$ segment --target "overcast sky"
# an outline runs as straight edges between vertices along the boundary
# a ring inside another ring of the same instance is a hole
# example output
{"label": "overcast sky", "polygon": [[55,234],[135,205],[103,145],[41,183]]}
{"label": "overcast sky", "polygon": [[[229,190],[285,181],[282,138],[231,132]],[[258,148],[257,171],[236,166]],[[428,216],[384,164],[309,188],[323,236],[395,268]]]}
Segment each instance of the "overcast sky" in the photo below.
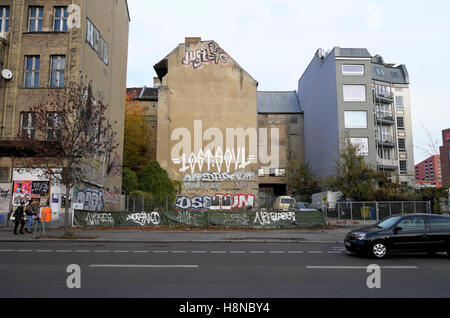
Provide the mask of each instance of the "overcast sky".
{"label": "overcast sky", "polygon": [[372,0],[322,0],[318,1],[290,0],[170,0],[157,1],[148,0],[128,0],[131,17],[128,72],[128,87],[145,85],[151,88],[155,74],[152,66],[164,57],[188,36],[198,36],[205,40],[214,40],[259,82],[259,90],[297,90],[298,80],[308,65],[318,48],[331,49],[335,46],[367,48],[372,55],[381,54],[387,63],[406,64],[410,74],[415,158],[416,164],[429,157],[418,148],[430,143],[424,127],[429,130],[434,139],[442,143],[441,131],[450,127],[450,91],[449,87],[450,63],[450,0]]}

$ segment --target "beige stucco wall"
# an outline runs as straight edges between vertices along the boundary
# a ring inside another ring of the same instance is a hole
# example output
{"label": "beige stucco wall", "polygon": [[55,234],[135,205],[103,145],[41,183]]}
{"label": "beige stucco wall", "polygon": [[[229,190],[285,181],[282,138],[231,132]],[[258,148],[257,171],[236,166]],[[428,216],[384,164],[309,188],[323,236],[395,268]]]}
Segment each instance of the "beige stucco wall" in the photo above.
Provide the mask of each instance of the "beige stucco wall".
{"label": "beige stucco wall", "polygon": [[[257,134],[257,102],[256,98],[257,82],[229,56],[216,64],[215,60],[195,66],[188,61],[182,62],[186,57],[186,50],[193,52],[200,52],[208,49],[209,43],[218,44],[211,41],[204,41],[187,44],[181,44],[167,57],[168,63],[168,74],[163,78],[162,85],[159,90],[158,115],[157,158],[162,167],[168,171],[170,178],[181,181],[193,173],[190,169],[184,172],[180,171],[181,165],[173,162],[171,154],[173,149],[181,140],[171,140],[172,133],[178,128],[185,128],[190,134],[192,138],[187,144],[191,147],[190,152],[194,152],[194,121],[201,120],[203,134],[208,128],[217,128],[222,134],[225,141],[227,128],[253,129]],[[183,186],[182,194],[186,196],[201,195],[214,195],[215,193],[244,194],[256,195],[258,186],[257,181],[257,157],[245,169],[232,167],[229,174],[244,170],[253,172],[255,176],[252,181],[244,184],[232,181],[222,182],[199,182],[199,187]],[[195,168],[195,173],[208,173],[219,172],[216,168],[208,169],[205,162],[203,169]],[[201,141],[196,143],[204,150],[211,141]],[[250,145],[247,139],[245,147],[248,155]],[[239,147],[235,144],[233,150],[237,153]],[[224,149],[227,144],[224,140]],[[257,150],[257,141],[254,149]],[[223,173],[226,169],[222,168]],[[196,155],[199,149],[195,151]]]}

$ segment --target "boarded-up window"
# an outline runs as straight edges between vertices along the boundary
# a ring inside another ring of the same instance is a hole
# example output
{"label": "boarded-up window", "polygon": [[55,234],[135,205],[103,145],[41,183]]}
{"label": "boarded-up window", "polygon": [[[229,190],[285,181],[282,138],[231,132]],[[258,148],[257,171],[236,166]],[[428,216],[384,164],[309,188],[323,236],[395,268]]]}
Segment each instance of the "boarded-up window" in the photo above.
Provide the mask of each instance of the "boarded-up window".
{"label": "boarded-up window", "polygon": [[9,178],[9,168],[7,167],[0,167],[0,182],[5,183],[10,181]]}

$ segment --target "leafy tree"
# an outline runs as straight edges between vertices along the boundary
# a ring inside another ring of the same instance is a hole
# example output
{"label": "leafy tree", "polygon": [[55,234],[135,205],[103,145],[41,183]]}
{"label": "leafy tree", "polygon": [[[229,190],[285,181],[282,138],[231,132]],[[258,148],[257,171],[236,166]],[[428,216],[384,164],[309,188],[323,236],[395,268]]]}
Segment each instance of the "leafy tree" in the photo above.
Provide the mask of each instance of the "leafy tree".
{"label": "leafy tree", "polygon": [[138,179],[136,173],[128,168],[123,169],[122,183],[122,187],[125,193],[128,194],[132,193],[132,192],[137,190],[138,186]]}
{"label": "leafy tree", "polygon": [[329,187],[335,190],[340,191],[347,197],[356,200],[356,201],[375,200],[375,193],[379,182],[385,179],[384,173],[375,170],[365,163],[364,158],[358,154],[358,147],[352,144],[347,136],[345,139],[345,145],[340,154],[336,166],[336,175],[327,179],[327,183]]}
{"label": "leafy tree", "polygon": [[163,206],[166,202],[167,198],[169,203],[174,201],[176,192],[173,184],[169,178],[167,172],[161,167],[157,161],[152,160],[139,174],[138,177],[139,179],[138,190],[151,194],[153,198],[159,202]]}
{"label": "leafy tree", "polygon": [[[110,159],[112,153],[117,147],[116,134],[106,117],[108,107],[101,100],[95,100],[91,93],[90,85],[84,87],[82,78],[79,83],[72,82],[66,87],[51,91],[43,103],[29,107],[29,111],[33,114],[34,132],[25,133],[20,131],[15,139],[11,142],[14,147],[22,151],[23,157],[18,159],[20,166],[24,169],[40,168],[42,177],[63,184],[66,190],[66,198],[69,198],[71,189],[80,182],[92,178],[93,168],[96,172],[97,163],[106,162]],[[68,235],[69,204],[65,204],[64,236]]]}
{"label": "leafy tree", "polygon": [[134,99],[128,94],[126,100],[125,117],[124,140],[124,168],[128,168],[135,172],[138,172],[144,168],[151,160],[149,154],[151,138],[150,126],[145,119],[145,109],[141,106],[139,102]]}
{"label": "leafy tree", "polygon": [[321,191],[320,180],[313,174],[309,165],[303,163],[299,165],[295,160],[290,163],[289,174],[289,187],[291,192],[295,195],[305,196],[310,198],[313,194]]}

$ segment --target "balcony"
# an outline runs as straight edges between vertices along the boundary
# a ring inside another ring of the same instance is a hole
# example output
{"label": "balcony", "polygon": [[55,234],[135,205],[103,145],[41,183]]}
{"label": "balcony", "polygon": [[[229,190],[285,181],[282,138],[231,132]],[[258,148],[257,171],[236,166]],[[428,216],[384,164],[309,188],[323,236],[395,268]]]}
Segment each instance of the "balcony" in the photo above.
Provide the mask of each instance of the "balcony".
{"label": "balcony", "polygon": [[388,92],[376,92],[375,96],[376,100],[376,101],[388,104],[390,104],[394,103],[394,96],[392,93]]}
{"label": "balcony", "polygon": [[378,139],[378,144],[383,147],[388,148],[393,148],[397,147],[397,144],[393,137],[380,137],[382,138]]}
{"label": "balcony", "polygon": [[378,166],[380,170],[398,170],[399,161],[398,160],[384,159],[383,159],[378,156],[377,155],[377,160]]}
{"label": "balcony", "polygon": [[378,123],[388,125],[395,125],[395,120],[393,115],[392,112],[386,111],[378,111],[377,114],[377,119]]}

